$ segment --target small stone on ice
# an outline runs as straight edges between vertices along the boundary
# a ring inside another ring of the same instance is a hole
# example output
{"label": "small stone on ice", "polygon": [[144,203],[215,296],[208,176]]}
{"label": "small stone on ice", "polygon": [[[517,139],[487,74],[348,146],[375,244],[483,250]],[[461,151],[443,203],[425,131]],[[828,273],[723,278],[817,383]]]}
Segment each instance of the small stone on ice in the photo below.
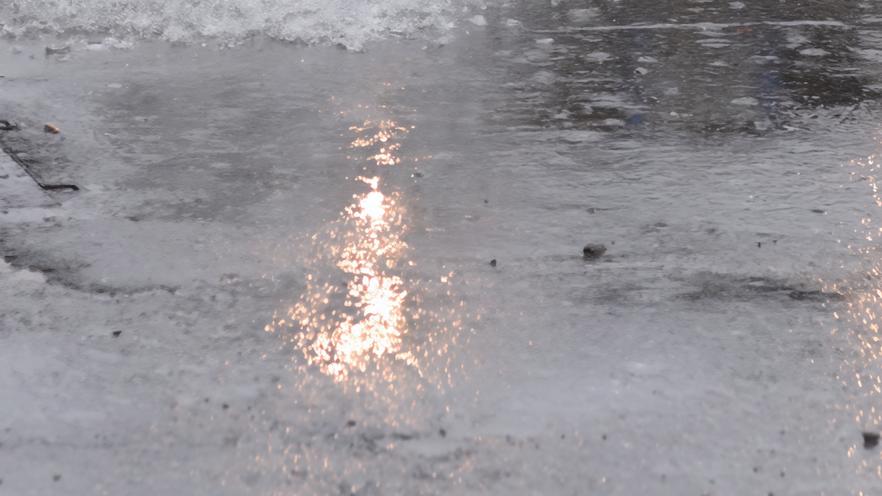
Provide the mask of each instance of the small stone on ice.
{"label": "small stone on ice", "polygon": [[595,259],[600,257],[605,253],[607,249],[604,245],[600,244],[594,244],[588,243],[583,249],[583,257],[586,259]]}
{"label": "small stone on ice", "polygon": [[348,420],[346,424],[347,427],[353,427],[356,425],[356,421],[354,420]]}
{"label": "small stone on ice", "polygon": [[115,337],[115,338],[120,336],[122,332],[121,330],[117,330],[112,332],[113,337]]}
{"label": "small stone on ice", "polygon": [[56,125],[49,123],[44,126],[44,131],[48,133],[54,134],[58,134],[61,132],[59,128]]}
{"label": "small stone on ice", "polygon": [[876,447],[878,445],[880,438],[880,433],[876,432],[871,432],[865,431],[862,433],[864,444],[864,448],[869,449]]}
{"label": "small stone on ice", "polygon": [[492,267],[496,267],[497,265],[497,261],[496,259],[492,259],[490,262],[490,266]]}

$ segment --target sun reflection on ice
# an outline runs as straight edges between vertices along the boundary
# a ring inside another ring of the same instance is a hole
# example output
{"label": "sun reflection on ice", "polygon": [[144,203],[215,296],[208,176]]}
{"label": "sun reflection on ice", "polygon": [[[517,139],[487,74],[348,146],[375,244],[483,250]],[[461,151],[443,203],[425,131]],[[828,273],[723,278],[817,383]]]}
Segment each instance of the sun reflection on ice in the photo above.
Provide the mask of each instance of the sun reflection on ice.
{"label": "sun reflection on ice", "polygon": [[[861,265],[857,276],[846,281],[828,284],[827,292],[845,295],[845,313],[834,312],[833,316],[838,322],[837,330],[844,330],[851,349],[843,365],[840,378],[845,389],[850,392],[849,404],[844,406],[855,423],[865,434],[873,435],[882,429],[882,333],[882,255],[876,243],[882,233],[882,225],[872,209],[882,207],[882,194],[879,187],[880,162],[878,156],[872,155],[864,159],[852,161],[849,165],[853,182],[863,183],[869,188],[873,203],[867,206],[867,212],[860,217],[860,226],[855,229],[855,241],[846,246]],[[882,479],[882,454],[876,453],[871,456],[863,456],[864,447],[858,439],[847,449],[847,457],[858,463],[860,472]]]}
{"label": "sun reflection on ice", "polygon": [[457,316],[463,304],[432,309],[423,304],[421,295],[434,286],[448,287],[441,292],[449,297],[453,274],[448,272],[433,281],[417,280],[407,275],[416,265],[408,256],[406,212],[399,192],[389,191],[379,173],[381,169],[401,163],[399,138],[412,130],[391,120],[378,120],[349,128],[355,135],[348,148],[360,151],[362,156],[348,159],[369,162],[361,168],[365,174],[354,179],[366,190],[353,195],[352,201],[327,229],[312,236],[314,254],[310,260],[305,289],[296,303],[266,326],[267,331],[280,333],[300,352],[308,365],[316,368],[338,383],[361,389],[378,389],[375,378],[391,383],[410,370],[422,379],[427,364],[431,363],[434,372],[450,380],[447,357],[450,344],[455,343],[463,320]]}
{"label": "sun reflection on ice", "polygon": [[[310,299],[302,300],[292,308],[290,317],[306,331],[298,335],[298,344],[310,362],[339,381],[345,380],[353,369],[364,372],[374,359],[380,359],[387,355],[409,362],[415,362],[409,352],[402,350],[402,338],[407,324],[404,312],[404,306],[407,295],[402,278],[390,272],[408,246],[401,238],[406,227],[402,220],[402,209],[398,206],[394,196],[388,197],[378,190],[379,179],[375,177],[365,181],[371,184],[373,190],[355,197],[355,202],[344,210],[344,219],[354,228],[342,234],[341,244],[336,265],[348,278],[343,306],[355,311],[351,313],[332,313],[331,319],[326,319],[324,314],[316,316],[317,308]],[[329,288],[325,288],[317,294],[327,293]]]}

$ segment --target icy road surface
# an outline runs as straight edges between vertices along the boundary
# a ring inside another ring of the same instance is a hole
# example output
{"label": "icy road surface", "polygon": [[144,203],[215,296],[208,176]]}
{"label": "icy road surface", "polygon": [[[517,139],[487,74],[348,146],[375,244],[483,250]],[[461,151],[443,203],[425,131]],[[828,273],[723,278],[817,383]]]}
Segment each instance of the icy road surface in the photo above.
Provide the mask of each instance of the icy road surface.
{"label": "icy road surface", "polygon": [[[139,2],[19,0],[0,11],[0,146],[0,495],[390,495],[401,494],[596,495],[869,495],[882,493],[882,450],[872,442],[882,426],[882,252],[878,161],[882,55],[882,7],[870,1],[518,2],[482,5],[478,2],[371,1],[351,12],[347,2],[229,0],[215,5],[157,0]],[[608,249],[599,259],[581,256],[586,242]]]}

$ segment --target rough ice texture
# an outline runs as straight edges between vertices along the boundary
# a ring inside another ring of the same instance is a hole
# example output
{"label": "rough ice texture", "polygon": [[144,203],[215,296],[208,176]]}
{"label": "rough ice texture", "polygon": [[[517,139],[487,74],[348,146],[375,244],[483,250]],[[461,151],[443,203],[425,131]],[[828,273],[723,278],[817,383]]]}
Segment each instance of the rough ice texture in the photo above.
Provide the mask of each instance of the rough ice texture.
{"label": "rough ice texture", "polygon": [[140,38],[160,38],[172,41],[190,41],[207,38],[217,38],[228,41],[240,40],[253,35],[263,35],[287,41],[339,44],[351,49],[360,49],[366,42],[390,36],[420,37],[441,35],[453,25],[453,15],[461,5],[454,0],[220,0],[209,2],[189,0],[16,0],[11,2],[0,2],[0,32],[15,36],[33,33],[70,33],[74,32],[101,33]]}

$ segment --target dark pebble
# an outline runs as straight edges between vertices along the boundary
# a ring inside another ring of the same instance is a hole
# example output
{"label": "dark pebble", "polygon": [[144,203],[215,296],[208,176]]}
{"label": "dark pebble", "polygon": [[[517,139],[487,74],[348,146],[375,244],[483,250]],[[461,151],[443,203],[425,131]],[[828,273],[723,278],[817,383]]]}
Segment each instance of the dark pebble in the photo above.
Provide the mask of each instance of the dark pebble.
{"label": "dark pebble", "polygon": [[54,474],[52,478],[55,482],[59,481],[61,479],[61,475],[59,474]]}
{"label": "dark pebble", "polygon": [[811,212],[819,214],[825,214],[826,212],[825,210],[819,209],[811,209]]}
{"label": "dark pebble", "polygon": [[446,430],[442,428],[440,428],[438,432],[441,437],[446,437]]}
{"label": "dark pebble", "polygon": [[583,249],[583,257],[586,259],[595,259],[600,257],[608,250],[605,246],[601,244],[587,244]]}
{"label": "dark pebble", "polygon": [[227,403],[223,403],[222,405],[222,409],[225,410],[226,410],[230,407],[229,406]]}
{"label": "dark pebble", "polygon": [[496,259],[492,259],[490,262],[490,266],[492,267],[496,267],[497,265],[497,261]]}
{"label": "dark pebble", "polygon": [[356,421],[351,419],[347,421],[346,424],[347,427],[353,427],[356,425]]}
{"label": "dark pebble", "polygon": [[880,437],[880,433],[876,432],[866,432],[866,431],[862,433],[864,444],[864,449],[871,449],[875,447],[879,444]]}
{"label": "dark pebble", "polygon": [[117,330],[112,332],[113,337],[118,337],[120,336],[122,332],[121,330]]}
{"label": "dark pebble", "polygon": [[757,247],[760,248],[761,248],[762,244],[761,242],[757,242]]}

